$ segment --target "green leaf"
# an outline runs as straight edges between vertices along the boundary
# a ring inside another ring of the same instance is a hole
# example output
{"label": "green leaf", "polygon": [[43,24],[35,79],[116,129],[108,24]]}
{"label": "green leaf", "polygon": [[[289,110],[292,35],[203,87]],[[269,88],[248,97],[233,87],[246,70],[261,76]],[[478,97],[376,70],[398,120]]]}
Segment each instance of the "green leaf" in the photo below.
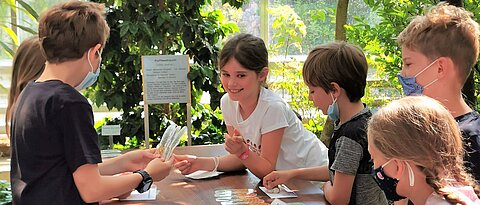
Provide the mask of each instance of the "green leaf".
{"label": "green leaf", "polygon": [[32,16],[38,21],[38,19],[39,15],[37,13],[30,5],[25,2],[21,0],[17,0],[18,3],[29,12],[26,14],[28,14]]}
{"label": "green leaf", "polygon": [[15,45],[19,45],[19,42],[18,37],[14,31],[10,28],[6,26],[2,25],[3,30],[6,32],[13,41]]}
{"label": "green leaf", "polygon": [[25,31],[31,34],[37,34],[37,31],[25,26],[14,24],[13,23],[11,24],[23,30],[24,31]]}
{"label": "green leaf", "polygon": [[3,47],[3,48],[7,55],[11,58],[13,58],[14,54],[14,52],[8,45],[1,41],[0,42],[0,46]]}

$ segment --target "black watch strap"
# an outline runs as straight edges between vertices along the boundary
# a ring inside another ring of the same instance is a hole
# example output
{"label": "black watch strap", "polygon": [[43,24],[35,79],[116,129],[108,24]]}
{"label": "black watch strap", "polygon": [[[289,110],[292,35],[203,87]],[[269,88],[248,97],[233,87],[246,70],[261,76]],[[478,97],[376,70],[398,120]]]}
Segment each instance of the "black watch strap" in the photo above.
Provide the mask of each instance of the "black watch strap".
{"label": "black watch strap", "polygon": [[[137,173],[141,175],[142,176],[142,180],[136,189],[138,192],[142,193],[149,189],[153,180],[152,179],[150,175],[144,170],[138,170],[133,172],[133,173]],[[144,187],[147,186],[149,187]]]}

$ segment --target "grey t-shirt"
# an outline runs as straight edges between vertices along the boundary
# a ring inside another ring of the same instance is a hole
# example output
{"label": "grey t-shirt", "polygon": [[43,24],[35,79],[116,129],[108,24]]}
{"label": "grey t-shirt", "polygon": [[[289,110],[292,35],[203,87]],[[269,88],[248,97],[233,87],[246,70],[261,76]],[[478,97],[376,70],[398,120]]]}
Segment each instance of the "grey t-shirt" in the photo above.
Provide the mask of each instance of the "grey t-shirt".
{"label": "grey t-shirt", "polygon": [[360,160],[363,156],[363,150],[361,145],[353,140],[343,136],[336,141],[336,149],[335,160],[330,168],[330,179],[333,184],[334,172],[331,170],[335,170],[335,172],[340,172],[351,175],[356,175],[354,185],[352,192],[355,192],[356,204],[368,205],[383,204],[388,204],[383,192],[376,183],[373,178],[370,174],[361,174],[357,172],[359,166]]}
{"label": "grey t-shirt", "polygon": [[387,201],[383,192],[377,184],[371,174],[371,169],[373,165],[371,161],[371,157],[368,151],[368,146],[366,128],[369,119],[371,115],[370,111],[365,107],[363,110],[344,123],[335,127],[331,143],[329,147],[329,171],[330,181],[334,184],[334,176],[336,172],[340,172],[346,174],[355,176],[349,203],[350,205],[361,204],[371,204],[375,205],[380,204],[387,204]]}

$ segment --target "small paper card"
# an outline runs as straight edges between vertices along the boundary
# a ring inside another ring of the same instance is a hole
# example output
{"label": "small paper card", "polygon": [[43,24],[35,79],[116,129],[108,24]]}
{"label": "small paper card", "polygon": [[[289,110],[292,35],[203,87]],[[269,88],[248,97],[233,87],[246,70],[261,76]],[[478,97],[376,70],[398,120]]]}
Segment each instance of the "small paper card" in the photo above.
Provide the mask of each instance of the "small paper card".
{"label": "small paper card", "polygon": [[188,175],[185,175],[185,177],[193,179],[203,179],[215,177],[223,173],[224,172],[212,171],[206,171],[201,170],[194,172]]}
{"label": "small paper card", "polygon": [[273,193],[266,188],[262,186],[259,187],[260,189],[261,190],[271,198],[273,199],[278,198],[294,198],[298,197],[296,193],[291,190],[285,185],[281,184],[283,185],[279,185],[279,192],[277,193]]}
{"label": "small paper card", "polygon": [[143,193],[139,193],[139,192],[135,190],[131,192],[130,196],[126,198],[119,200],[126,201],[131,201],[152,200],[156,200],[157,191],[157,187],[155,185],[151,185],[153,186],[147,191]]}

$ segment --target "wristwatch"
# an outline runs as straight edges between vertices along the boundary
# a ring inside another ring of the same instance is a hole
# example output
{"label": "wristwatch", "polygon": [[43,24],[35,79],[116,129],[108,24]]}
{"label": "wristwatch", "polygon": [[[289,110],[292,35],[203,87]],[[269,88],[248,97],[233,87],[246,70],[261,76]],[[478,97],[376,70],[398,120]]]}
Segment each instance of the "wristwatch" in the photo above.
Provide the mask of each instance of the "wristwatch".
{"label": "wristwatch", "polygon": [[250,150],[248,146],[249,145],[246,145],[246,149],[245,150],[242,154],[238,156],[240,159],[241,160],[246,160],[249,156]]}
{"label": "wristwatch", "polygon": [[143,179],[142,180],[136,189],[139,193],[141,193],[145,192],[149,190],[153,182],[153,180],[149,174],[144,170],[138,170],[133,172],[133,173],[137,173],[141,175]]}

